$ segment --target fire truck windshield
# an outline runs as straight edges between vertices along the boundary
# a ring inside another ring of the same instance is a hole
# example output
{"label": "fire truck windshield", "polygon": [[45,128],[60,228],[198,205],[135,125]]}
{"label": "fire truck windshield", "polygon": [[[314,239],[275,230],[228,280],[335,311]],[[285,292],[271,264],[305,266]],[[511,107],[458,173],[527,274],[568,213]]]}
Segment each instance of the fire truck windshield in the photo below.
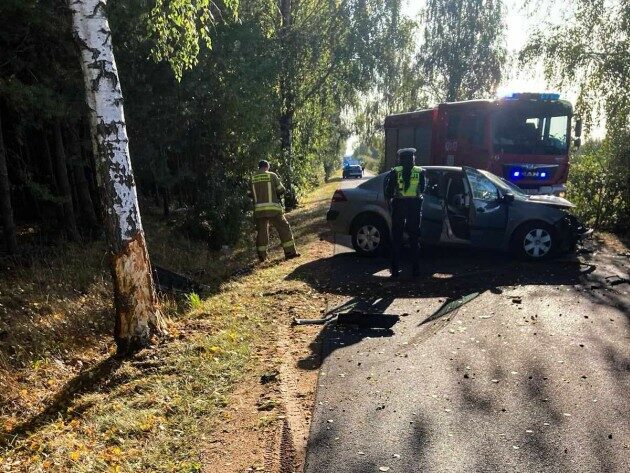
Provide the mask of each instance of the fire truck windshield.
{"label": "fire truck windshield", "polygon": [[500,108],[494,116],[494,122],[493,143],[495,152],[503,152],[512,154],[539,155],[562,155],[568,153],[569,129],[569,119],[570,111],[558,104],[535,103],[531,104],[517,104]]}

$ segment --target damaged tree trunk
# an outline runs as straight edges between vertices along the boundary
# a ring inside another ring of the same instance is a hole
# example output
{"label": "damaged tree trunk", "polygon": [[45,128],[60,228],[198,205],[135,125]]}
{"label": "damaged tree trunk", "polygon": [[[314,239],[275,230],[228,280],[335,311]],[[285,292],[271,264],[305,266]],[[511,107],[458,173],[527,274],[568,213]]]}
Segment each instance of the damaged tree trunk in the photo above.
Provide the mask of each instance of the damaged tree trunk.
{"label": "damaged tree trunk", "polygon": [[74,35],[81,54],[81,62],[86,88],[86,99],[90,112],[92,140],[95,151],[98,181],[103,200],[105,226],[111,257],[116,318],[114,335],[119,355],[127,355],[149,344],[152,338],[165,333],[165,323],[159,309],[139,211],[136,188],[131,165],[123,106],[123,98],[113,53],[111,34],[105,11],[106,0],[68,0],[72,14]]}

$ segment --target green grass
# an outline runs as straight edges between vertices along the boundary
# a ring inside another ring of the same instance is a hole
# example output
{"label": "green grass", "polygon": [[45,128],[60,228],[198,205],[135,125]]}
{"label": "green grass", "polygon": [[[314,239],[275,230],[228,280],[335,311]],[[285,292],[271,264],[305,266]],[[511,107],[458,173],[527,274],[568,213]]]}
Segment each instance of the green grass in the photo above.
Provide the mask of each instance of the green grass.
{"label": "green grass", "polygon": [[[232,390],[248,371],[263,372],[274,367],[259,359],[259,354],[274,339],[275,325],[280,322],[276,298],[261,296],[280,285],[304,284],[282,279],[303,260],[277,265],[273,258],[281,258],[281,249],[275,246],[269,263],[248,274],[229,280],[221,279],[207,299],[192,292],[181,306],[170,300],[164,300],[163,309],[171,318],[171,338],[155,348],[141,352],[136,358],[125,361],[104,379],[95,379],[78,395],[64,403],[65,407],[26,435],[20,435],[0,452],[0,471],[57,471],[92,472],[126,471],[200,472],[204,445],[216,436],[217,419],[229,402]],[[41,275],[25,270],[18,275],[31,303],[42,303],[47,296],[44,284],[58,284],[60,288],[48,301],[54,316],[39,315],[42,321],[57,320],[48,333],[32,334],[29,319],[19,319],[24,332],[21,344],[27,348],[31,335],[37,342],[31,351],[25,349],[19,367],[7,364],[5,368],[15,381],[9,388],[23,403],[19,411],[3,410],[0,427],[7,434],[16,424],[29,418],[50,401],[46,394],[56,392],[65,381],[79,373],[79,367],[68,371],[65,367],[73,357],[80,357],[90,366],[107,357],[113,348],[109,333],[111,321],[103,313],[111,314],[110,287],[103,258],[104,246],[96,245],[91,250],[69,251],[70,258],[48,259],[49,270],[42,264],[36,267],[48,272]],[[325,226],[323,215],[329,199],[338,184],[334,182],[318,189],[304,200],[304,207],[288,215],[301,248],[318,239],[317,230]],[[252,262],[245,247],[204,269],[209,270],[228,260],[236,267]],[[261,409],[257,428],[265,428],[277,419],[272,400]],[[90,337],[81,337],[82,323],[88,328],[97,325]],[[84,271],[86,261],[102,269],[97,274]],[[178,261],[192,261],[197,243],[191,243],[191,253]],[[1,295],[10,299],[14,294],[8,285]],[[168,245],[153,238],[154,245]],[[82,287],[86,294],[75,292]],[[92,311],[101,306],[104,312]],[[197,269],[203,268],[196,258]],[[66,295],[57,301],[57,294]]]}
{"label": "green grass", "polygon": [[[239,380],[251,359],[252,349],[265,334],[261,311],[252,311],[246,301],[241,301],[240,310],[232,304],[230,291],[201,302],[185,316],[186,323],[173,327],[175,337],[168,344],[142,353],[140,357],[123,363],[101,389],[79,396],[57,420],[47,424],[35,433],[18,441],[15,446],[0,454],[4,468],[11,464],[11,471],[36,471],[47,468],[57,471],[194,471],[199,468],[199,446],[211,438],[215,415],[227,404],[232,386]],[[187,330],[186,324],[195,328]]]}

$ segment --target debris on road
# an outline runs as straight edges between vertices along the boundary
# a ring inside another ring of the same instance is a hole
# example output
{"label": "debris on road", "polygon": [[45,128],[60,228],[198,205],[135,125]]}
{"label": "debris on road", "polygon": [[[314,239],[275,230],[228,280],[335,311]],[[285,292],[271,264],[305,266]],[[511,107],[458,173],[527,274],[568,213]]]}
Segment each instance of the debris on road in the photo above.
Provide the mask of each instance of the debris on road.
{"label": "debris on road", "polygon": [[474,292],[456,299],[450,299],[445,302],[439,309],[426,319],[422,321],[420,325],[436,320],[453,311],[459,308],[465,304],[473,300],[478,297],[482,293],[478,292]]}
{"label": "debris on road", "polygon": [[630,279],[628,278],[621,277],[617,275],[606,276],[605,279],[606,283],[611,286],[616,286],[621,284],[630,282]]}
{"label": "debris on road", "polygon": [[395,325],[399,320],[399,314],[373,313],[355,310],[348,311],[350,312],[334,313],[334,312],[323,318],[317,319],[305,319],[293,318],[293,325],[325,325],[334,322],[341,325],[356,325],[365,328],[374,328],[389,329]]}

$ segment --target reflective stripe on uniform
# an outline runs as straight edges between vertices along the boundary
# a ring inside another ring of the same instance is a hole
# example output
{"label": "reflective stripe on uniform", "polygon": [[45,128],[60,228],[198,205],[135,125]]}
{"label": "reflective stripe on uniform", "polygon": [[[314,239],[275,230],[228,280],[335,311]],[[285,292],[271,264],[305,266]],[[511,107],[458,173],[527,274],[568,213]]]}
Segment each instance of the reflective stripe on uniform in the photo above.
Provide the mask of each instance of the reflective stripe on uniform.
{"label": "reflective stripe on uniform", "polygon": [[295,245],[293,240],[292,240],[282,243],[282,247],[284,248],[288,248],[296,246]]}
{"label": "reflective stripe on uniform", "polygon": [[259,203],[255,204],[255,210],[272,209],[282,209],[281,204],[279,203],[269,202],[265,202],[267,203]]}
{"label": "reflective stripe on uniform", "polygon": [[270,182],[271,180],[271,176],[268,174],[255,174],[252,179],[253,182]]}
{"label": "reflective stripe on uniform", "polygon": [[257,246],[257,251],[260,252],[266,252],[267,250],[267,246],[259,246],[258,248]]}

